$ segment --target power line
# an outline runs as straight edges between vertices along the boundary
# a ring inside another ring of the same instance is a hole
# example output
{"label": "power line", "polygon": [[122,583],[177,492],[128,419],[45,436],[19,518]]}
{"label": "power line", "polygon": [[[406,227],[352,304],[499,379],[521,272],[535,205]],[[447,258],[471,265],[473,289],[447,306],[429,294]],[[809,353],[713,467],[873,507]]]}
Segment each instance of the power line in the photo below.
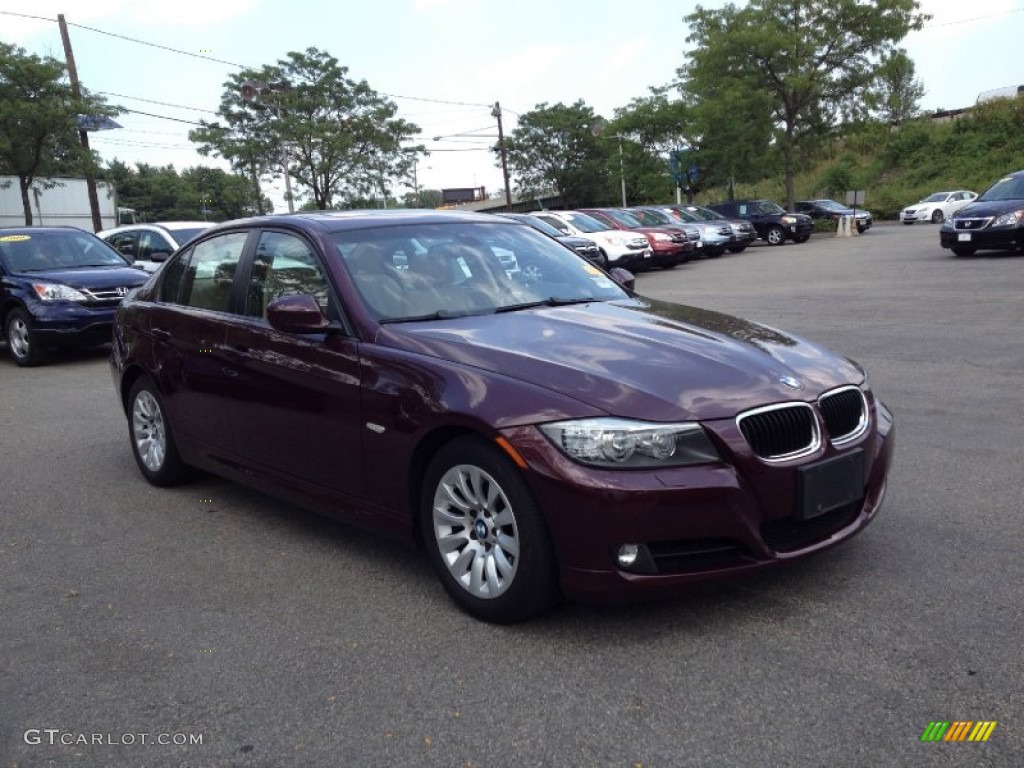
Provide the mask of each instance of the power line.
{"label": "power line", "polygon": [[122,109],[123,112],[142,115],[155,118],[193,125],[202,126],[203,123],[177,118],[145,112],[137,110],[127,109]]}
{"label": "power line", "polygon": [[68,25],[82,29],[147,46],[152,47],[195,58],[202,59],[242,69],[248,69],[246,65],[191,52],[122,35],[75,23],[69,21]]}
{"label": "power line", "polygon": [[1012,13],[1020,13],[1024,8],[1012,8],[1009,10],[1002,11],[998,13],[990,13],[985,16],[976,16],[973,18],[963,18],[958,20],[958,22],[944,22],[941,24],[927,24],[921,29],[930,30],[940,27],[953,27],[964,24],[970,24],[973,22],[980,22],[987,18],[995,18],[999,16],[1008,16]]}
{"label": "power line", "polygon": [[161,101],[105,91],[98,91],[95,93],[111,96],[118,98],[123,98],[142,102],[171,107],[217,115],[216,111]]}

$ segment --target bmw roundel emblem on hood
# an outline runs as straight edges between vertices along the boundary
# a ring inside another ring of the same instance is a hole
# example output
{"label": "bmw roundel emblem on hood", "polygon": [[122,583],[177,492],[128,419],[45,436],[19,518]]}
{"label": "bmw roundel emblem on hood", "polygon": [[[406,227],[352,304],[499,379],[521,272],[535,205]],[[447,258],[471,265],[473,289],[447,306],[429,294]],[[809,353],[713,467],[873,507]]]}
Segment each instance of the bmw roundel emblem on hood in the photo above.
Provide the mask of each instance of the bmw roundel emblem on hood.
{"label": "bmw roundel emblem on hood", "polygon": [[780,377],[779,381],[785,386],[794,390],[802,390],[804,387],[803,383],[796,377],[787,375]]}

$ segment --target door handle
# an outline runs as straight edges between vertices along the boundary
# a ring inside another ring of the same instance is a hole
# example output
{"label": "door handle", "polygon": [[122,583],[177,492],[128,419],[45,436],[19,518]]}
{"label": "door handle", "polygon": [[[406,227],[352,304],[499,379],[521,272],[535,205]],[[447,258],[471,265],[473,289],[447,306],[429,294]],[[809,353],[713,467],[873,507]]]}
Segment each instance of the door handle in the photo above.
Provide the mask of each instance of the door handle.
{"label": "door handle", "polygon": [[167,341],[171,335],[169,331],[165,329],[161,328],[153,328],[151,332],[153,337],[158,341]]}

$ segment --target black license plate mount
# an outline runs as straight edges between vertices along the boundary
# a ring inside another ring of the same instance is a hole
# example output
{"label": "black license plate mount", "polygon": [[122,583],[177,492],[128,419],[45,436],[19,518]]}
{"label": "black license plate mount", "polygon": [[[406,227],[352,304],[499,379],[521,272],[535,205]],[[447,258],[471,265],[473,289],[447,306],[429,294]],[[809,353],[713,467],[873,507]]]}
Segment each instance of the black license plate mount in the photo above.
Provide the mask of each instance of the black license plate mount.
{"label": "black license plate mount", "polygon": [[798,468],[798,485],[796,519],[809,520],[857,500],[864,496],[864,450],[860,448],[819,462]]}

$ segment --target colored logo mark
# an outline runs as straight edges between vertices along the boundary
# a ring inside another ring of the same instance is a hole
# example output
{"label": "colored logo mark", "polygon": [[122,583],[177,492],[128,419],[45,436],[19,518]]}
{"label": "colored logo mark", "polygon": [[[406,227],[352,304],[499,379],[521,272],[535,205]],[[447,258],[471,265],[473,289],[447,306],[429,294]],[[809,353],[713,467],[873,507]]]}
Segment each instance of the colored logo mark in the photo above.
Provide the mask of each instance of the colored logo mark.
{"label": "colored logo mark", "polygon": [[997,721],[931,721],[920,737],[921,742],[954,741],[987,741],[997,725]]}

